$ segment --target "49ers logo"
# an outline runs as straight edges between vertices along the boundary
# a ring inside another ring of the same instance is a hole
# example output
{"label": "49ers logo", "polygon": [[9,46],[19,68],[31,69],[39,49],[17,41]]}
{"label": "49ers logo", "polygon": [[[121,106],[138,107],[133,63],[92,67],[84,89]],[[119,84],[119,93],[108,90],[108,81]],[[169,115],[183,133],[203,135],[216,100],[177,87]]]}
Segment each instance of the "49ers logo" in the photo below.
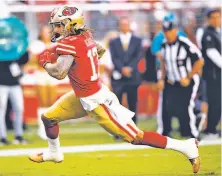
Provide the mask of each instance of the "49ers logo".
{"label": "49ers logo", "polygon": [[63,10],[62,14],[65,16],[70,16],[74,14],[75,14],[78,9],[74,7],[67,7]]}

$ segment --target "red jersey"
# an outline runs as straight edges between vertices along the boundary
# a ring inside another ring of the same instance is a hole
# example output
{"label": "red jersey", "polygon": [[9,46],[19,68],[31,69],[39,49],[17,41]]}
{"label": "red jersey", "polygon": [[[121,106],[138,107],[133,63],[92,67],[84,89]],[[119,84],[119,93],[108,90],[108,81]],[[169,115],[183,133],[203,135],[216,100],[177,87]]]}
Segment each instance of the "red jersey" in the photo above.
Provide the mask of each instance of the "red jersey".
{"label": "red jersey", "polygon": [[102,86],[101,82],[99,78],[99,64],[96,44],[94,40],[92,38],[90,33],[86,34],[88,35],[70,36],[62,39],[58,41],[57,45],[56,50],[57,55],[72,55],[75,57],[72,65],[68,73],[68,75],[69,79],[77,97],[86,97],[91,95],[99,91]]}

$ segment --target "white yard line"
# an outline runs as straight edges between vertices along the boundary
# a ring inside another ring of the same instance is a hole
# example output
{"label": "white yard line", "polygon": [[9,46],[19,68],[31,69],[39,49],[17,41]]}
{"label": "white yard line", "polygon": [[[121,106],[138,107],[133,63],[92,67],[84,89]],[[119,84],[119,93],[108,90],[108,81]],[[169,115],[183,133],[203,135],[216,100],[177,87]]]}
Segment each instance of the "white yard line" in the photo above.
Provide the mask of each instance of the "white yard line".
{"label": "white yard line", "polygon": [[[152,147],[144,146],[133,145],[126,143],[122,143],[124,144],[110,144],[92,145],[74,146],[61,147],[61,150],[65,153],[76,153],[89,152],[106,151],[125,150],[130,150],[147,149]],[[4,150],[0,150],[0,157],[13,156],[27,156],[31,154],[42,152],[43,152],[48,149],[46,148],[31,148],[27,149],[14,149]],[[198,144],[201,146],[212,145],[216,145],[221,144],[221,140],[214,140],[210,141],[203,141]]]}

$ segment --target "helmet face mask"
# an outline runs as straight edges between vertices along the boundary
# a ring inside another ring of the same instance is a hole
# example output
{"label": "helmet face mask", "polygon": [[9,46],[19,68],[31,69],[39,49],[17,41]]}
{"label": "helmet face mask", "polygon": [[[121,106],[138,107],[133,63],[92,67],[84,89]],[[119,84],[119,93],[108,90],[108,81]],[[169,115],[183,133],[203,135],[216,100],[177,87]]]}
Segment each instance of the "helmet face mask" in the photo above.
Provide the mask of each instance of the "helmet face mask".
{"label": "helmet face mask", "polygon": [[52,33],[56,27],[61,27],[62,24],[63,26],[62,22],[57,22],[53,23],[49,23],[51,31]]}
{"label": "helmet face mask", "polygon": [[[62,25],[63,26],[65,25],[61,22],[57,22],[53,23],[49,23],[51,30],[52,35],[51,42],[55,42],[63,36],[64,36],[64,28],[61,29]],[[60,30],[58,30],[59,27]],[[56,31],[54,30],[57,29]]]}
{"label": "helmet face mask", "polygon": [[84,29],[85,25],[84,24],[84,20],[82,12],[80,9],[72,5],[66,5],[55,9],[52,11],[50,19],[49,24],[53,32],[56,26],[59,27],[62,25],[64,26],[64,30],[60,35],[66,36],[79,34],[78,33],[78,31],[82,29]]}

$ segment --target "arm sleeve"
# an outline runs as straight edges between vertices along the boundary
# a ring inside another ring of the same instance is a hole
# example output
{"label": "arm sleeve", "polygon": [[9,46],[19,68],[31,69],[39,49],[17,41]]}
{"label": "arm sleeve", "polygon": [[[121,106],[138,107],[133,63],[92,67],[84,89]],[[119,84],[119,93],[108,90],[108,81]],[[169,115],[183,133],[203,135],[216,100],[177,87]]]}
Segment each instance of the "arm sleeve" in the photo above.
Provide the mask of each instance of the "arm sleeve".
{"label": "arm sleeve", "polygon": [[215,64],[220,68],[222,68],[222,58],[219,52],[214,48],[208,48],[206,51],[207,56],[212,60],[214,64]]}
{"label": "arm sleeve", "polygon": [[196,38],[197,44],[200,49],[202,48],[202,43],[201,42],[204,32],[203,28],[198,28],[196,32]]}
{"label": "arm sleeve", "polygon": [[112,60],[114,66],[114,70],[115,69],[121,73],[122,71],[122,67],[123,69],[124,64],[121,60],[121,58],[117,57],[116,53],[115,52],[114,46],[111,40],[109,47],[110,45],[110,52]]}
{"label": "arm sleeve", "polygon": [[202,45],[205,50],[206,50],[206,55],[209,56],[205,58],[207,59],[208,58],[215,64],[220,68],[222,68],[222,59],[221,54],[214,48],[216,48],[216,44],[212,37],[208,34],[206,35],[204,35],[202,41]]}

